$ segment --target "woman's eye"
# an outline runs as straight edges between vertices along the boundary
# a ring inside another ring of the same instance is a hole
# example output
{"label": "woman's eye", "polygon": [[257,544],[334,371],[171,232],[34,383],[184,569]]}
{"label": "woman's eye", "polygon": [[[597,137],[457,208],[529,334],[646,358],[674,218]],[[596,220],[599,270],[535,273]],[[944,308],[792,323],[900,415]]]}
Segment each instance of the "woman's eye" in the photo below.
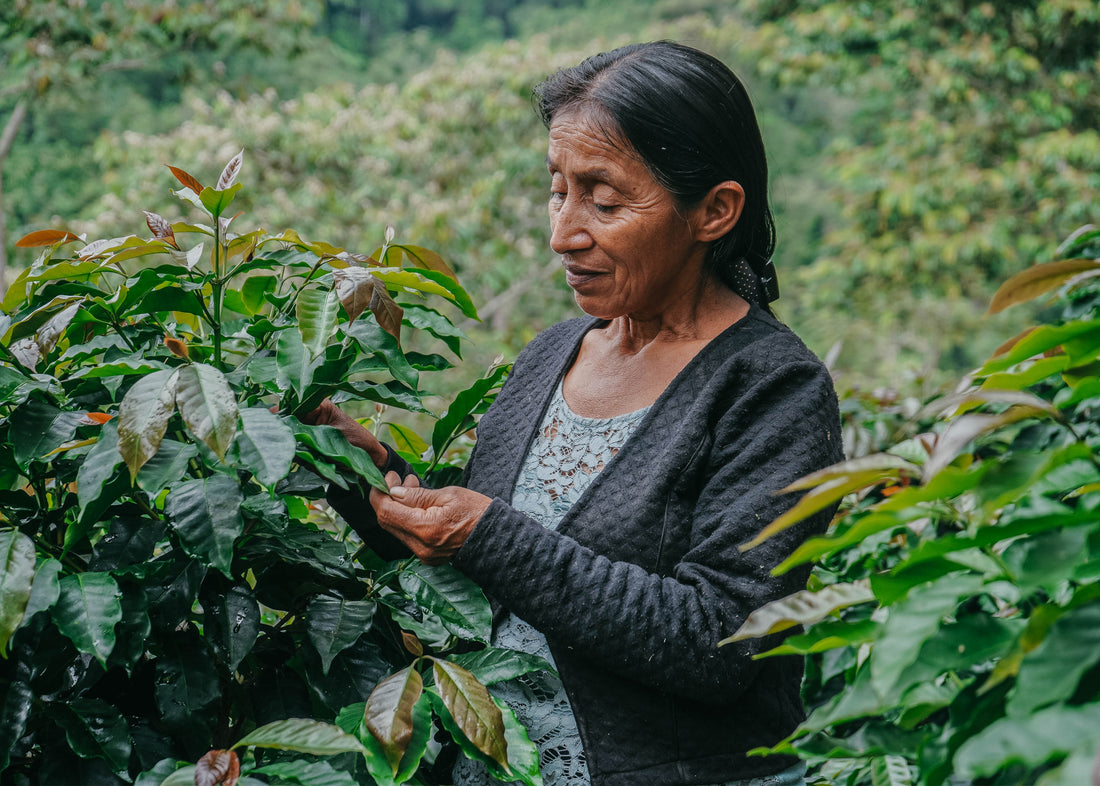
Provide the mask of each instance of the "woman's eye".
{"label": "woman's eye", "polygon": [[598,213],[610,213],[617,209],[619,205],[610,204],[606,204],[594,203],[595,208]]}

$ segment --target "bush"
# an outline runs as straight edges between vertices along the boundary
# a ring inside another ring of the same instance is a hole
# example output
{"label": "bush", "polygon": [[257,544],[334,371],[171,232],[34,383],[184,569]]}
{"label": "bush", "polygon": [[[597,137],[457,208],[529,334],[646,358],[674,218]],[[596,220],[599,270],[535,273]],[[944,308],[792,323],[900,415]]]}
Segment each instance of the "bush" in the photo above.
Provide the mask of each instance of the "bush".
{"label": "bush", "polygon": [[[485,760],[497,777],[539,784],[536,752],[511,712],[494,703],[484,685],[549,665],[530,656],[487,648],[491,612],[480,590],[452,568],[380,560],[321,502],[326,484],[386,486],[367,455],[331,427],[309,425],[298,418],[326,397],[374,405],[370,426],[378,430],[389,407],[428,414],[422,376],[453,366],[448,356],[402,349],[403,331],[460,358],[461,337],[445,310],[476,318],[474,305],[437,253],[386,240],[371,256],[304,239],[296,232],[234,231],[238,217],[229,213],[242,160],[238,154],[211,188],[173,167],[182,188],[175,193],[202,213],[204,223],[171,222],[146,212],[150,236],[95,240],[68,257],[60,249],[81,239],[62,229],[34,232],[19,243],[45,250],[7,293],[0,320],[0,761],[5,783],[224,783],[228,782],[332,783],[434,782],[433,768],[447,770],[431,738],[450,735],[466,755]],[[392,424],[393,439],[428,478],[454,476],[447,450],[491,400],[507,369],[497,366],[454,400],[427,439]]]}

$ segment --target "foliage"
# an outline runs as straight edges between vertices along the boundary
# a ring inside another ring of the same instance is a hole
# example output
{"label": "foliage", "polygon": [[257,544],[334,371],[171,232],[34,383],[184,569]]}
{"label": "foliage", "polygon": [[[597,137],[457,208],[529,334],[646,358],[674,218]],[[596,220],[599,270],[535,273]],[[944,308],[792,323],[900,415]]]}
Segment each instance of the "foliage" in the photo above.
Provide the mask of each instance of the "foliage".
{"label": "foliage", "polygon": [[[842,214],[828,223],[814,262],[785,288],[798,299],[795,311],[814,318],[797,322],[810,344],[847,337],[839,364],[880,380],[899,367],[966,370],[995,348],[994,333],[979,318],[997,284],[1034,261],[1078,225],[1097,220],[1094,195],[1100,187],[1100,95],[1093,87],[1100,76],[1100,11],[1093,0],[1040,0],[865,3],[858,0],[753,0],[743,10],[759,27],[748,41],[760,70],[778,90],[790,85],[849,96],[853,110],[835,132],[824,163],[829,188],[817,196],[842,206]],[[1008,320],[988,322],[1003,333]]]}
{"label": "foliage", "polygon": [[[803,515],[845,497],[848,501],[826,535],[806,541],[778,570],[816,562],[815,587],[755,612],[733,638],[755,636],[800,624],[810,626],[764,657],[781,653],[811,655],[807,689],[814,712],[781,747],[821,765],[816,784],[1038,783],[1045,786],[1085,784],[1100,747],[1100,417],[1100,230],[1087,225],[1061,246],[1060,260],[1042,264],[1009,279],[996,294],[994,308],[1008,308],[1055,289],[1063,293],[1061,313],[1007,341],[959,391],[929,401],[915,417],[927,430],[882,452],[852,459],[793,484],[806,492],[798,506]],[[776,531],[792,522],[779,519],[768,530]]]}
{"label": "foliage", "polygon": [[[422,247],[394,242],[393,233],[370,255],[303,238],[296,232],[237,231],[242,155],[237,154],[212,187],[175,168],[179,197],[203,217],[194,223],[145,212],[149,233],[84,242],[68,230],[39,230],[19,242],[44,250],[8,292],[0,318],[0,772],[21,783],[144,783],[219,782],[235,773],[294,783],[433,782],[430,739],[444,733],[503,777],[539,784],[535,750],[511,713],[495,704],[476,674],[489,682],[548,665],[528,656],[492,649],[456,655],[487,643],[491,612],[481,591],[452,568],[382,561],[320,503],[326,484],[384,483],[368,456],[334,429],[299,419],[326,396],[371,405],[376,430],[391,407],[427,412],[423,374],[452,367],[447,355],[402,349],[408,332],[454,356],[462,349],[449,312],[476,318],[474,306],[442,258]],[[400,429],[409,458],[431,476],[457,472],[446,452],[498,389],[505,369],[495,368],[439,417],[430,441]]]}

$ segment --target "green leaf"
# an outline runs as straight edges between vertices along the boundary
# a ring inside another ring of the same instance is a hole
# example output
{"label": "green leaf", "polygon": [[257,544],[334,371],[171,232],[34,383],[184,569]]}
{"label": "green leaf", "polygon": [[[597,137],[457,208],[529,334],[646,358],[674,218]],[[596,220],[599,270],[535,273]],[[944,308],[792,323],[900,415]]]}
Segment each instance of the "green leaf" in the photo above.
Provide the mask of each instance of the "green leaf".
{"label": "green leaf", "polygon": [[358,320],[347,328],[347,334],[357,342],[364,353],[383,359],[394,378],[406,385],[416,389],[419,377],[418,373],[409,363],[395,337],[381,328],[373,317]]}
{"label": "green leaf", "polygon": [[60,581],[60,593],[58,601],[51,609],[51,614],[61,633],[71,640],[78,650],[94,657],[104,666],[116,643],[115,625],[122,620],[121,593],[115,579],[107,573],[97,572],[86,572],[63,577]]}
{"label": "green leaf", "polygon": [[6,366],[0,365],[0,401],[8,402],[12,400],[12,394],[24,383],[28,381],[27,377],[15,370]]}
{"label": "green leaf", "polygon": [[388,494],[388,489],[383,476],[366,451],[350,444],[345,436],[336,428],[329,426],[312,426],[298,423],[294,428],[296,438],[321,456],[338,462],[350,468],[372,486]]}
{"label": "green leaf", "polygon": [[353,736],[343,731],[337,726],[312,720],[296,718],[273,722],[254,730],[236,743],[233,749],[249,746],[286,750],[317,755],[332,755],[342,753],[364,753],[363,745]]}
{"label": "green leaf", "polygon": [[23,619],[31,594],[35,570],[36,555],[33,541],[16,529],[2,529],[0,533],[0,657],[7,658],[7,644]]}
{"label": "green leaf", "polygon": [[367,700],[364,712],[364,722],[368,730],[381,745],[392,772],[396,775],[401,761],[409,747],[413,732],[413,707],[420,698],[423,688],[422,678],[415,668],[409,666],[379,683]]}
{"label": "green leaf", "polygon": [[214,475],[207,478],[189,480],[175,487],[170,491],[165,503],[165,512],[187,553],[218,569],[226,576],[232,578],[231,567],[234,540],[243,532],[243,521],[240,510],[243,495],[236,479],[224,475]]}
{"label": "green leaf", "polygon": [[1100,726],[1100,704],[1094,703],[1081,706],[1054,705],[1024,718],[1001,718],[962,743],[954,757],[955,773],[961,777],[970,778],[993,775],[1006,766],[1019,763],[1031,769],[1076,750],[1096,745],[1096,731]]}
{"label": "green leaf", "polygon": [[1018,363],[1046,352],[1060,346],[1066,342],[1100,331],[1100,319],[1085,321],[1075,321],[1060,325],[1047,325],[1025,331],[1006,353],[991,358],[978,372],[978,376],[985,376],[997,371],[1002,371]]}
{"label": "green leaf", "polygon": [[[55,604],[60,595],[60,584],[59,577],[63,565],[57,560],[49,557],[41,562],[35,572],[29,598],[23,616],[24,625],[36,613],[47,610]],[[0,605],[7,609],[6,601]]]}
{"label": "green leaf", "polygon": [[331,340],[336,328],[340,300],[334,290],[314,287],[300,292],[296,304],[296,314],[298,321],[298,329],[301,335],[303,344],[308,351],[311,359],[316,357],[322,353]]}
{"label": "green leaf", "polygon": [[1006,711],[1009,718],[1022,718],[1049,704],[1067,701],[1073,696],[1083,675],[1100,660],[1100,603],[1094,603],[1080,608],[1072,609],[1054,623],[1046,637],[1038,647],[1025,655],[1020,665],[1015,687],[1008,699]]}
{"label": "green leaf", "polygon": [[118,420],[118,449],[130,471],[131,483],[135,479],[139,470],[158,450],[175,406],[178,372],[164,369],[142,377],[131,387],[120,404]]}
{"label": "green leaf", "polygon": [[374,269],[372,274],[389,286],[397,287],[409,291],[438,295],[456,305],[464,315],[472,319],[479,319],[477,312],[468,294],[456,281],[443,273],[427,270],[411,270],[391,267]]}
{"label": "green leaf", "polygon": [[10,663],[5,663],[5,692],[0,703],[0,773],[6,769],[10,761],[11,754],[16,744],[24,735],[36,695],[30,684],[33,676],[31,663],[26,658],[16,658]]}
{"label": "green leaf", "polygon": [[281,389],[291,388],[300,401],[312,381],[314,369],[311,358],[304,346],[300,332],[294,329],[287,329],[280,332],[276,345],[276,361],[277,383]]}
{"label": "green leaf", "polygon": [[998,414],[973,413],[964,415],[951,421],[945,431],[937,437],[933,450],[923,469],[923,477],[926,482],[953,461],[963,450],[969,444],[980,437],[1023,419],[1051,416],[1049,408],[1026,405],[1016,405]]}
{"label": "green leaf", "polygon": [[70,749],[83,758],[98,758],[106,760],[115,772],[120,772],[128,768],[131,751],[130,728],[119,710],[101,699],[75,698],[65,703],[55,702],[53,709],[55,719],[64,730]]}
{"label": "green leaf", "polygon": [[333,658],[342,651],[353,644],[361,635],[370,629],[376,605],[373,601],[355,601],[318,595],[311,600],[306,610],[306,630],[322,661],[323,674],[328,674]]}
{"label": "green leaf", "polygon": [[83,412],[65,412],[33,396],[15,410],[9,420],[10,425],[9,438],[16,463],[24,471],[28,469],[31,461],[45,456],[73,438],[77,427],[83,418]]}
{"label": "green leaf", "polygon": [[208,715],[205,711],[222,697],[221,686],[211,653],[195,630],[174,632],[170,635],[158,637],[161,650],[155,662],[156,676],[154,697],[164,723],[178,735],[183,730],[193,731],[195,726],[203,727],[208,725]]}
{"label": "green leaf", "polygon": [[443,341],[446,345],[457,357],[461,358],[461,341],[466,338],[465,334],[450,321],[446,316],[435,310],[425,306],[413,304],[403,304],[403,323],[419,330],[423,330]]}
{"label": "green leaf", "polygon": [[781,575],[801,564],[820,560],[826,557],[863,542],[870,536],[882,531],[904,526],[906,522],[897,515],[889,512],[871,512],[850,524],[848,528],[833,535],[809,538],[805,541],[786,559],[772,570],[775,575]]}
{"label": "green leaf", "polygon": [[871,764],[872,786],[913,786],[913,782],[907,761],[901,756],[883,756],[873,758]]}
{"label": "green leaf", "polygon": [[236,182],[223,190],[219,190],[206,186],[198,195],[201,205],[216,219],[222,215],[232,201],[237,192],[242,188],[242,184]]}
{"label": "green leaf", "polygon": [[357,786],[358,782],[351,773],[336,769],[333,765],[323,761],[292,760],[270,764],[250,770],[255,774],[262,774],[274,778],[274,782],[281,784],[299,784],[303,786]]}
{"label": "green leaf", "polygon": [[491,608],[479,586],[451,565],[429,566],[419,563],[414,563],[399,575],[400,586],[425,610],[438,616],[448,631],[464,638],[487,642],[491,633],[492,617]]}
{"label": "green leaf", "polygon": [[151,496],[156,496],[172,483],[176,482],[187,474],[189,462],[199,454],[195,445],[165,438],[160,444],[158,451],[140,469],[137,476],[137,485]]}
{"label": "green leaf", "polygon": [[861,580],[850,583],[830,585],[817,592],[804,590],[770,603],[751,613],[733,635],[719,642],[719,646],[742,640],[769,635],[799,625],[808,625],[819,621],[841,609],[852,605],[873,601],[875,597],[871,590],[869,580]]}
{"label": "green leaf", "polygon": [[238,409],[235,394],[221,371],[206,364],[196,363],[185,366],[179,370],[176,398],[177,405],[184,422],[192,434],[210,448],[222,460],[236,433],[238,420]]}
{"label": "green leaf", "polygon": [[838,620],[814,625],[810,631],[803,634],[790,636],[784,640],[783,644],[771,650],[753,657],[758,658],[782,655],[795,655],[804,656],[842,647],[855,646],[874,640],[879,625],[871,620],[863,620],[852,622]]}
{"label": "green leaf", "polygon": [[231,672],[235,671],[254,646],[258,638],[261,621],[260,610],[253,591],[247,586],[236,584],[223,593],[214,593],[214,598],[202,598],[202,604],[206,619],[204,633],[224,657],[226,665]]}
{"label": "green leaf", "polygon": [[395,449],[404,459],[414,465],[424,464],[424,457],[429,448],[428,444],[415,432],[411,429],[396,423],[386,423]]}
{"label": "green leaf", "polygon": [[444,415],[437,422],[432,433],[432,446],[434,454],[437,458],[442,456],[446,448],[454,438],[473,427],[472,415],[487,406],[486,400],[490,393],[501,385],[508,370],[508,366],[496,366],[485,376],[477,380],[468,388],[458,394]]}
{"label": "green leaf", "polygon": [[511,774],[508,762],[508,750],[503,719],[500,708],[494,703],[487,689],[469,672],[453,663],[432,658],[432,669],[438,694],[448,713],[463,737],[471,742],[479,751]]}
{"label": "green leaf", "polygon": [[536,655],[516,650],[492,647],[487,647],[483,649],[461,654],[449,655],[447,659],[472,673],[479,682],[488,685],[509,680],[527,673],[543,671],[556,675],[556,671],[550,662]]}
{"label": "green leaf", "polygon": [[1086,743],[1082,748],[1075,751],[1058,766],[1052,770],[1045,772],[1036,783],[1036,786],[1082,786],[1082,784],[1096,783],[1096,779],[1093,775],[1097,760],[1096,745]]}
{"label": "green leaf", "polygon": [[241,463],[265,486],[272,486],[289,475],[296,449],[296,441],[293,433],[285,421],[264,407],[252,407],[240,411],[242,429],[237,438],[237,442]]}
{"label": "green leaf", "polygon": [[907,596],[890,607],[889,615],[872,647],[871,666],[872,682],[877,693],[884,693],[896,682],[903,669],[912,664],[918,656],[923,643],[937,633],[945,617],[954,613],[960,599],[977,594],[983,583],[980,577],[966,575],[950,574],[932,583],[914,587]]}
{"label": "green leaf", "polygon": [[110,503],[117,499],[117,492],[123,492],[129,488],[123,477],[124,487],[112,486],[110,481],[123,461],[118,448],[117,419],[112,419],[101,427],[99,439],[86,455],[78,470],[76,478],[79,509],[78,520],[83,521],[99,518]]}

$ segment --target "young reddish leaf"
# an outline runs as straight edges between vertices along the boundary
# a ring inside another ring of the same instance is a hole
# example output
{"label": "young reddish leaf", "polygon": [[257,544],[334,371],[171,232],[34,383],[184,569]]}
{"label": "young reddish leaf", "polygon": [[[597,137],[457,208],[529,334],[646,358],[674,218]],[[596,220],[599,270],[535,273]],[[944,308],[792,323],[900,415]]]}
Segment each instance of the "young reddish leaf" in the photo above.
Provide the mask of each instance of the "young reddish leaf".
{"label": "young reddish leaf", "polygon": [[192,190],[197,195],[203,190],[203,186],[191,175],[185,171],[170,165],[166,165],[182,185]]}
{"label": "young reddish leaf", "polygon": [[242,165],[243,157],[243,149],[225,165],[214,190],[222,191],[231,187],[234,183]]}
{"label": "young reddish leaf", "polygon": [[194,782],[197,786],[236,786],[240,773],[240,764],[237,754],[231,750],[211,750],[198,761],[195,769]]}
{"label": "young reddish leaf", "polygon": [[413,707],[423,691],[423,682],[421,676],[413,667],[409,666],[380,682],[368,698],[364,711],[364,723],[371,734],[381,745],[392,771],[396,774],[401,760],[409,746],[413,731]]}
{"label": "young reddish leaf", "polygon": [[403,310],[389,294],[384,286],[378,285],[373,290],[368,308],[375,317],[380,327],[396,339],[400,344]]}
{"label": "young reddish leaf", "polygon": [[183,341],[170,335],[166,335],[163,340],[166,347],[175,355],[185,360],[189,360],[189,351],[186,343]]}
{"label": "young reddish leaf", "polygon": [[468,671],[453,663],[432,658],[433,672],[437,688],[446,708],[463,734],[483,753],[510,773],[504,723],[500,709],[493,701],[486,687]]}
{"label": "young reddish leaf", "polygon": [[441,256],[434,251],[419,246],[407,245],[393,246],[403,251],[408,256],[414,267],[442,273],[457,282],[457,276]]}
{"label": "young reddish leaf", "polygon": [[424,653],[423,645],[413,633],[402,630],[401,634],[403,644],[408,652],[416,657],[420,657]]}
{"label": "young reddish leaf", "polygon": [[84,416],[86,420],[94,424],[101,425],[111,420],[114,416],[108,413],[96,412],[87,412]]}
{"label": "young reddish leaf", "polygon": [[1044,263],[1036,265],[1013,276],[1000,286],[994,296],[988,313],[995,314],[1013,305],[1029,301],[1082,275],[1100,275],[1100,260],[1081,258]]}
{"label": "young reddish leaf", "polygon": [[64,230],[39,230],[28,234],[17,241],[15,245],[22,248],[27,248],[45,246],[60,242],[68,242],[72,240],[80,240],[79,236]]}
{"label": "young reddish leaf", "polygon": [[169,239],[174,245],[174,233],[171,225],[168,221],[158,214],[150,211],[143,211],[146,217],[146,222],[155,239]]}

